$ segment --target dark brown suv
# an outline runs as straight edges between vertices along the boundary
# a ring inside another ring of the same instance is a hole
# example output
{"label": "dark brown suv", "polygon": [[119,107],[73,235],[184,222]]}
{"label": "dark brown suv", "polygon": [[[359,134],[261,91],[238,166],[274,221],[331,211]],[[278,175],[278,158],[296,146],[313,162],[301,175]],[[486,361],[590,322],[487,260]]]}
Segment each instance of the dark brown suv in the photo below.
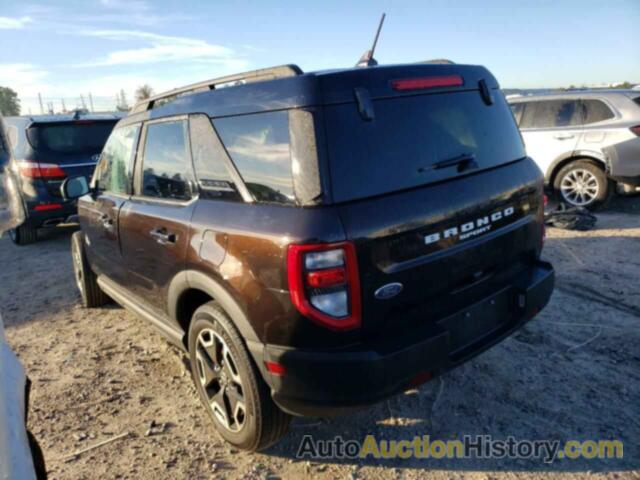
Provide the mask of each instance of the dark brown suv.
{"label": "dark brown suv", "polygon": [[473,357],[522,326],[546,305],[553,289],[553,267],[540,259],[544,233],[541,172],[526,155],[515,121],[494,77],[482,66],[414,64],[307,73],[294,66],[278,67],[199,83],[141,102],[116,126],[102,154],[91,185],[82,178],[67,180],[62,189],[66,198],[77,198],[82,230],[73,236],[72,249],[78,286],[86,307],[100,306],[110,297],[155,325],[162,334],[188,352],[196,388],[222,437],[246,450],[265,448],[285,434],[291,414],[320,416],[346,413],[417,385]]}

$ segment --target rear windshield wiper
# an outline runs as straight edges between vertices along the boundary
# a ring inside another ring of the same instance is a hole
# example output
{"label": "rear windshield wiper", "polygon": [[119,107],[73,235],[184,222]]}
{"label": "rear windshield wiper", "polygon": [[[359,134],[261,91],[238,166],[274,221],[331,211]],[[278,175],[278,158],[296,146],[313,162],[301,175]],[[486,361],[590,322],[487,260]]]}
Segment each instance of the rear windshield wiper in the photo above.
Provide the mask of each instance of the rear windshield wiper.
{"label": "rear windshield wiper", "polygon": [[421,173],[428,171],[441,169],[456,166],[459,173],[470,169],[474,169],[478,168],[478,164],[474,153],[463,153],[455,157],[437,162],[427,167],[422,167],[417,170]]}

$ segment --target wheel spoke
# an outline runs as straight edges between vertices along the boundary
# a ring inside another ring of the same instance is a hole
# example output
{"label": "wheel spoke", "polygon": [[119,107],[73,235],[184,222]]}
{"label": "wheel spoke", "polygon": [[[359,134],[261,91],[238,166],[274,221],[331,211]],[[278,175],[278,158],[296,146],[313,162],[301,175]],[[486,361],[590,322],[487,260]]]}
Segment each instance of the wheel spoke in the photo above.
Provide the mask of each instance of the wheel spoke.
{"label": "wheel spoke", "polygon": [[196,354],[196,359],[198,363],[198,370],[200,382],[202,386],[206,389],[210,386],[212,381],[216,380],[218,377],[218,373],[215,367],[216,367],[207,353],[202,349],[197,349]]}

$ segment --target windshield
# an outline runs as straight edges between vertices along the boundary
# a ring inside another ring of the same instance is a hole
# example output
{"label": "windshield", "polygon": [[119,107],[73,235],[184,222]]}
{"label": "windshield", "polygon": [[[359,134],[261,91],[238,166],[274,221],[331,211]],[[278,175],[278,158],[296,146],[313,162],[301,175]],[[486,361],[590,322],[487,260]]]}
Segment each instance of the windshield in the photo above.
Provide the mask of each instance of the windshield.
{"label": "windshield", "polygon": [[82,121],[82,122],[45,125],[35,125],[28,129],[28,138],[30,143],[35,150],[44,150],[59,153],[100,153],[116,122],[114,121],[102,121],[98,122]]}
{"label": "windshield", "polygon": [[524,147],[512,114],[501,93],[494,92],[494,104],[486,105],[478,91],[388,98],[374,101],[374,120],[363,121],[355,104],[334,105],[327,108],[326,122],[329,140],[329,152],[334,201],[346,201],[414,187],[450,178],[459,174],[460,161],[474,162],[471,171],[476,171],[519,159],[525,156]]}

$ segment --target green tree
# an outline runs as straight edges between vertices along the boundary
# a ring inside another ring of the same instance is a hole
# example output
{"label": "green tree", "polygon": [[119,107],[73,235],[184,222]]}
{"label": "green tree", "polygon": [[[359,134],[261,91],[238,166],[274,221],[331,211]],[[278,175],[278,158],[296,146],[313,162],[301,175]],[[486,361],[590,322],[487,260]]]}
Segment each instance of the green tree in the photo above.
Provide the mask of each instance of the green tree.
{"label": "green tree", "polygon": [[8,87],[0,87],[0,113],[5,116],[12,116],[20,114],[20,101],[16,92]]}

